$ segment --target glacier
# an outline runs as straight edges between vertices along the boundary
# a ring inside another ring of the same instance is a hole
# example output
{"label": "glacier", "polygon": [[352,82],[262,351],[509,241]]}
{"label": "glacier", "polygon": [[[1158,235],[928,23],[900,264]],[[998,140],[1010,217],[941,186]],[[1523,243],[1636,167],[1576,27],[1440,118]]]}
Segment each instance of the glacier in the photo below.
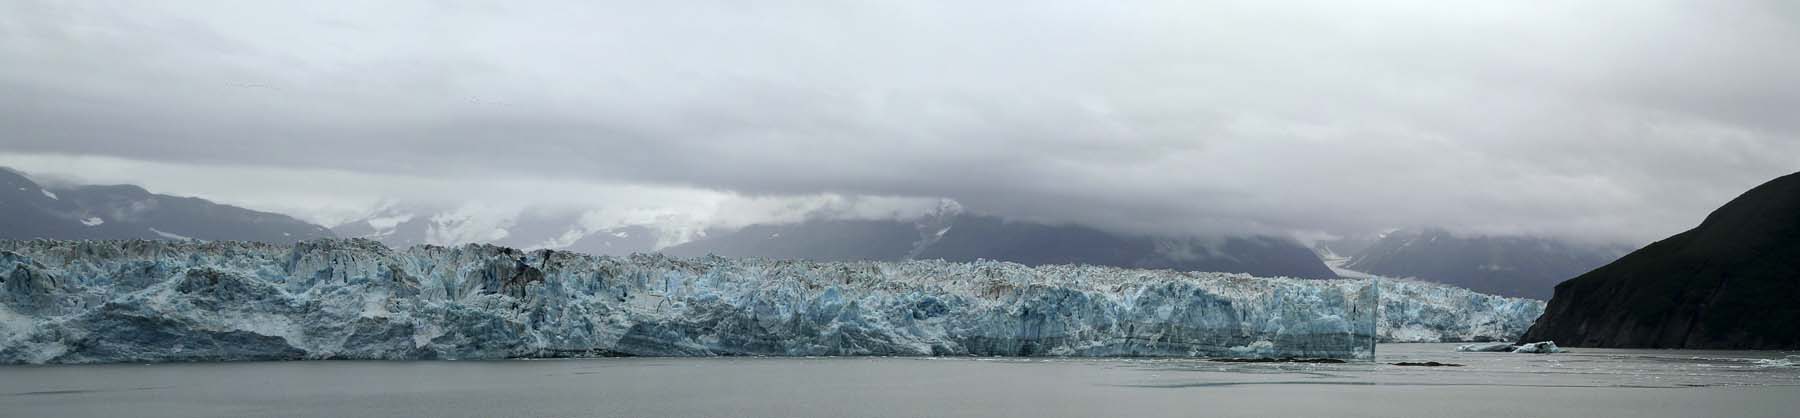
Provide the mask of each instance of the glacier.
{"label": "glacier", "polygon": [[1546,303],[1540,300],[1489,295],[1450,285],[1409,279],[1401,279],[1372,276],[1369,280],[1379,280],[1381,307],[1378,328],[1379,341],[1395,343],[1468,342],[1511,342],[1522,336],[1544,311]]}
{"label": "glacier", "polygon": [[0,364],[329,359],[484,359],[616,356],[961,356],[1151,356],[1372,358],[1375,341],[1506,341],[1522,333],[1543,309],[1543,302],[1490,296],[1442,285],[1402,280],[1310,280],[1069,265],[1030,266],[994,261],[817,262],[709,257],[683,259],[653,254],[614,258],[548,250],[526,251],[481,244],[393,249],[366,239],[326,239],[286,245],[224,241],[0,241]]}

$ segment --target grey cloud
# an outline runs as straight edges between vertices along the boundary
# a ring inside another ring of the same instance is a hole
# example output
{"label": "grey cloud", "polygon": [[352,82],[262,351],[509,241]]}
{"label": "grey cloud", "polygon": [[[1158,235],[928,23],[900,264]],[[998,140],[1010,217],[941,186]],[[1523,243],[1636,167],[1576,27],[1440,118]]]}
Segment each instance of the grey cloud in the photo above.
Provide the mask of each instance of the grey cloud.
{"label": "grey cloud", "polygon": [[225,165],[470,180],[587,182],[720,191],[752,196],[871,195],[953,198],[977,211],[1143,232],[1358,232],[1398,226],[1437,225],[1484,233],[1526,233],[1641,242],[1693,225],[1708,210],[1760,181],[1800,169],[1800,124],[1789,113],[1800,106],[1800,13],[1783,3],[1591,2],[1546,5],[1486,2],[1348,3],[876,2],[571,3],[542,8],[474,2],[386,2],[346,7],[243,3],[11,3],[0,6],[0,62],[0,85],[0,152],[99,156],[200,166]]}

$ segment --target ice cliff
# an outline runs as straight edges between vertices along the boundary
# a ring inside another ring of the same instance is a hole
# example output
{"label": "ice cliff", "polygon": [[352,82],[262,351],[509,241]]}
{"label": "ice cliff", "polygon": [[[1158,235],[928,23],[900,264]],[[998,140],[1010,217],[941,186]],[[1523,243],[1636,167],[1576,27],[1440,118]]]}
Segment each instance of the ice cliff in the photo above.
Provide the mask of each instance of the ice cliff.
{"label": "ice cliff", "polygon": [[1385,339],[1511,339],[1542,311],[1542,303],[1486,296],[1447,286],[1384,280],[1378,292],[1367,280],[1322,281],[1081,266],[1028,267],[1005,262],[808,262],[642,255],[623,258],[548,251],[526,252],[486,245],[392,249],[368,240],[321,240],[282,245],[237,242],[101,241],[0,241],[0,363],[52,363],[312,359],[476,359],[628,355],[673,356],[752,355],[1240,356],[1368,358],[1377,332]]}
{"label": "ice cliff", "polygon": [[1540,300],[1489,295],[1450,285],[1406,279],[1380,278],[1381,314],[1378,333],[1382,342],[1469,342],[1514,341],[1525,332],[1544,311],[1546,302]]}

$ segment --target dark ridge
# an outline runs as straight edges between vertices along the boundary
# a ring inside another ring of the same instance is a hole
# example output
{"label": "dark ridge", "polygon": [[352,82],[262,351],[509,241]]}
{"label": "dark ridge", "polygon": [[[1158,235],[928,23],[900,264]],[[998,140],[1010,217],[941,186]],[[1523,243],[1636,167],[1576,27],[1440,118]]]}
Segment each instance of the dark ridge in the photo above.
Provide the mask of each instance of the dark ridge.
{"label": "dark ridge", "polygon": [[1525,335],[1523,341],[1553,340],[1561,346],[1595,347],[1723,349],[1795,349],[1800,347],[1800,266],[1800,173],[1786,175],[1750,190],[1709,215],[1699,226],[1655,243],[1600,268],[1558,285],[1545,313]]}

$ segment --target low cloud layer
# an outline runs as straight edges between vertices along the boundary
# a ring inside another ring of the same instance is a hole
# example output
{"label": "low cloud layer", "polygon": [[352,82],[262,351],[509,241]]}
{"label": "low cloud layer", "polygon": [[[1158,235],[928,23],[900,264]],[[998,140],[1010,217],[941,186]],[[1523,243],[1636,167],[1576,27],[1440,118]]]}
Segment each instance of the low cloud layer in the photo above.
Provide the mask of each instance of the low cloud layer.
{"label": "low cloud layer", "polygon": [[[396,198],[502,205],[630,200],[680,213],[720,213],[718,202],[749,198],[787,205],[818,199],[954,199],[970,209],[1021,218],[1087,223],[1132,232],[1350,234],[1400,226],[1440,225],[1464,232],[1543,235],[1640,243],[1684,229],[1742,190],[1800,167],[1800,12],[1788,2],[1567,2],[1556,4],[1485,2],[1284,3],[948,2],[738,2],[667,4],[573,2],[555,7],[447,1],[334,4],[11,2],[1,5],[0,147],[7,163],[76,179],[125,181],[328,221]],[[322,173],[345,189],[312,187]],[[271,182],[253,186],[224,173]]]}

